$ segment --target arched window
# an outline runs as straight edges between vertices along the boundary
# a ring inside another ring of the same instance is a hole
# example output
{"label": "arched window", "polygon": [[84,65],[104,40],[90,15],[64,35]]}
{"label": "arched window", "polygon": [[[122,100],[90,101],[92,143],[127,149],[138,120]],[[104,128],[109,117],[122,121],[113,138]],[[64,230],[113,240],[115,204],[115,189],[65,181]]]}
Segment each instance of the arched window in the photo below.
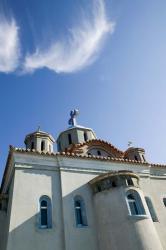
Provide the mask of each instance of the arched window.
{"label": "arched window", "polygon": [[142,201],[140,197],[140,196],[137,191],[133,190],[129,190],[127,193],[127,201],[130,215],[145,215],[145,210],[143,206]]}
{"label": "arched window", "polygon": [[31,142],[31,150],[35,149],[34,148],[34,142]]}
{"label": "arched window", "polygon": [[133,186],[134,185],[133,182],[132,178],[130,177],[129,176],[126,180],[128,186]]}
{"label": "arched window", "polygon": [[84,141],[87,141],[88,139],[87,132],[84,132]]}
{"label": "arched window", "polygon": [[45,141],[42,141],[41,144],[41,151],[44,151],[45,149]]}
{"label": "arched window", "polygon": [[145,197],[146,202],[150,213],[151,217],[153,221],[154,222],[158,222],[158,220],[154,207],[152,202],[150,198],[151,197]]}
{"label": "arched window", "polygon": [[136,161],[138,161],[138,157],[135,155],[134,157]]}
{"label": "arched window", "polygon": [[71,134],[68,134],[68,139],[69,145],[72,144],[72,139]]}
{"label": "arched window", "polygon": [[87,221],[86,212],[84,200],[83,201],[82,197],[78,196],[77,195],[74,199],[75,216],[76,220],[76,226],[87,226]]}
{"label": "arched window", "polygon": [[113,180],[112,183],[112,187],[117,187],[117,184],[115,180]]}
{"label": "arched window", "polygon": [[164,205],[166,208],[166,197],[164,197],[163,200]]}
{"label": "arched window", "polygon": [[144,155],[142,155],[142,158],[145,163],[146,161]]}
{"label": "arched window", "polygon": [[52,216],[51,201],[49,197],[47,196],[42,196],[40,199],[40,220],[39,224],[40,228],[51,228],[52,226]]}
{"label": "arched window", "polygon": [[97,155],[100,156],[101,156],[101,151],[99,150],[97,150]]}

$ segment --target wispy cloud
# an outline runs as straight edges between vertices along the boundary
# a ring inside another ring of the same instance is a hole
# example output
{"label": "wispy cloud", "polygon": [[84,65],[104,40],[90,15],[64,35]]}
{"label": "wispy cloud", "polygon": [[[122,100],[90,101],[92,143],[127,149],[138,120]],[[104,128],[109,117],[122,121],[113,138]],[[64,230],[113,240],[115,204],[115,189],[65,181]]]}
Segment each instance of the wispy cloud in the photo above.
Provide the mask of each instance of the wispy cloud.
{"label": "wispy cloud", "polygon": [[36,50],[33,54],[26,54],[25,60],[23,68],[24,72],[32,72],[40,68],[44,68],[45,67],[58,73],[64,72],[65,73],[69,73],[77,71],[85,67],[93,62],[98,54],[102,46],[104,39],[107,33],[112,33],[114,28],[114,24],[108,21],[106,16],[105,9],[104,0],[94,0],[93,10],[92,17],[88,21],[85,17],[82,20],[80,25],[69,30],[68,37],[61,41],[56,41],[51,44],[48,48],[44,49],[40,49],[40,44]]}
{"label": "wispy cloud", "polygon": [[18,28],[14,19],[8,20],[5,18],[1,16],[0,17],[0,72],[8,73],[11,72],[15,71],[16,67],[17,68],[19,61],[20,52],[19,43]]}

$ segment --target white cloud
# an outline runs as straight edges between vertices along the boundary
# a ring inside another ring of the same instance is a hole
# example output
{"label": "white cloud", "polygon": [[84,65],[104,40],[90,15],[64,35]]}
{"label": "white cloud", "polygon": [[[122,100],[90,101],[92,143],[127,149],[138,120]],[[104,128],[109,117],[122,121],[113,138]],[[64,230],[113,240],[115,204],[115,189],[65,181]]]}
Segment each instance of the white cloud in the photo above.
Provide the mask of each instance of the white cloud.
{"label": "white cloud", "polygon": [[64,72],[69,73],[77,71],[83,68],[92,63],[95,59],[102,46],[102,43],[106,34],[108,33],[112,33],[115,25],[107,20],[105,11],[104,0],[94,0],[93,10],[92,17],[89,21],[84,17],[79,26],[72,28],[69,32],[67,39],[60,41],[56,41],[44,50],[39,48],[39,46],[33,54],[29,54],[25,57],[24,68],[24,72],[32,72],[37,69],[45,67],[58,73]]}
{"label": "white cloud", "polygon": [[14,19],[8,20],[5,18],[4,17],[0,17],[0,72],[2,72],[7,73],[12,72],[17,68],[19,61],[20,52],[19,43],[18,28]]}

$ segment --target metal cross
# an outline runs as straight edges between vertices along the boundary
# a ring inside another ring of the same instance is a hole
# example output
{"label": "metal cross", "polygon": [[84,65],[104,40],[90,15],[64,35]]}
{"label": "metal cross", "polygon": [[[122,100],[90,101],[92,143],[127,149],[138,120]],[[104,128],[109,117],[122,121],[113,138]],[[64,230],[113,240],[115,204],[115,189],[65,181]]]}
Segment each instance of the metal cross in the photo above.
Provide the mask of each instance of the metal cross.
{"label": "metal cross", "polygon": [[77,109],[75,109],[70,112],[70,117],[71,117],[68,122],[69,125],[72,126],[76,126],[77,124],[76,118],[79,114],[79,110]]}

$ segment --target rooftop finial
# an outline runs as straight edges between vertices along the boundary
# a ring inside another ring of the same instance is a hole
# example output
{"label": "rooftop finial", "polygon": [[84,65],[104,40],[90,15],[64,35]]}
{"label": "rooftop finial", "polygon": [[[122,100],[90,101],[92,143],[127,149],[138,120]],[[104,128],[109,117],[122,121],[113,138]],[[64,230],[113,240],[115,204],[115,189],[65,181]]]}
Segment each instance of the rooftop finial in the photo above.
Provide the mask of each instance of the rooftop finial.
{"label": "rooftop finial", "polygon": [[69,125],[72,126],[76,126],[77,124],[76,118],[79,114],[79,110],[77,109],[75,109],[70,112],[70,117],[71,117],[68,122]]}
{"label": "rooftop finial", "polygon": [[40,131],[40,127],[39,125],[37,131],[40,132],[41,130]]}
{"label": "rooftop finial", "polygon": [[128,147],[129,147],[134,143],[132,141],[128,141]]}

